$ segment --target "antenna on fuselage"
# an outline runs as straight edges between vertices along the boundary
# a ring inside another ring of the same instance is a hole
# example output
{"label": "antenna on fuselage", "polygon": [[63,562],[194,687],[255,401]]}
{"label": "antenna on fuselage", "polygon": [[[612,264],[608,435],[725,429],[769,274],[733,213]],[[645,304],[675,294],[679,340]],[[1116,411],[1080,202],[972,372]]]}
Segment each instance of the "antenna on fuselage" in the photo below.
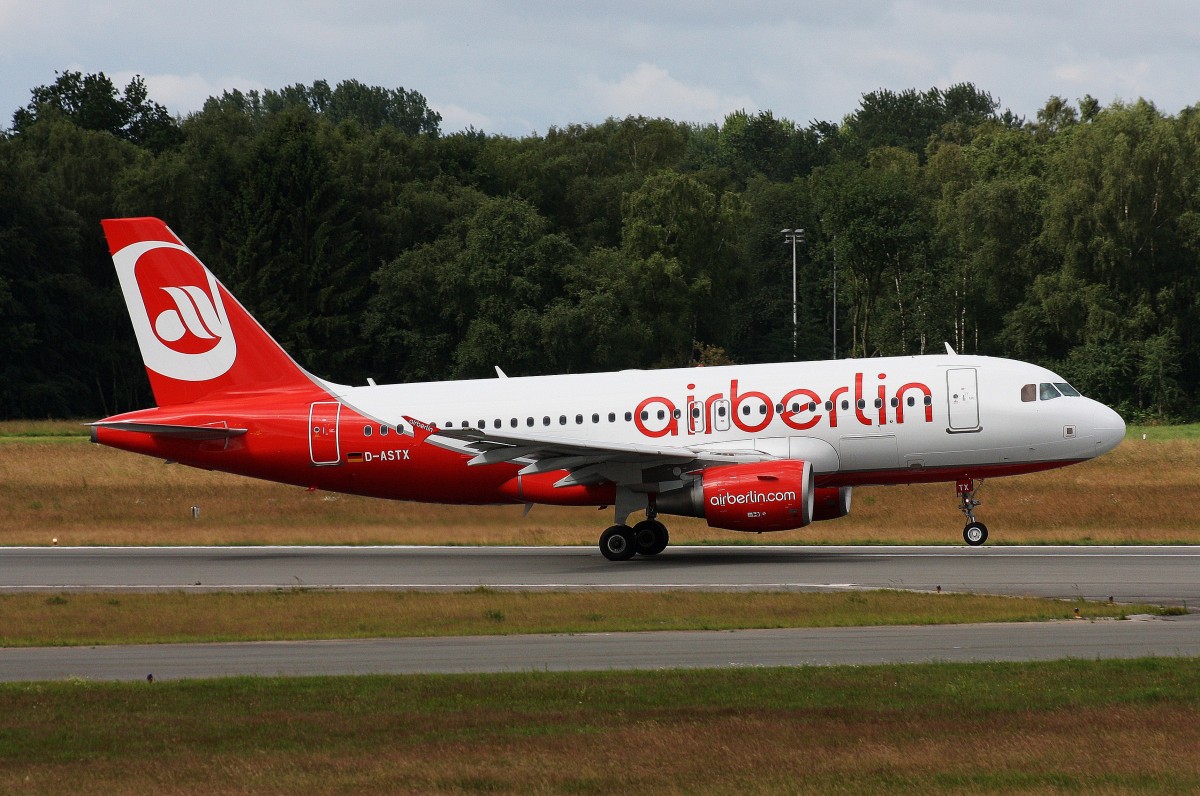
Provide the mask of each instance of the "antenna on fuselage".
{"label": "antenna on fuselage", "polygon": [[955,350],[951,346],[948,342],[944,342],[946,353],[950,355],[956,356],[957,354]]}

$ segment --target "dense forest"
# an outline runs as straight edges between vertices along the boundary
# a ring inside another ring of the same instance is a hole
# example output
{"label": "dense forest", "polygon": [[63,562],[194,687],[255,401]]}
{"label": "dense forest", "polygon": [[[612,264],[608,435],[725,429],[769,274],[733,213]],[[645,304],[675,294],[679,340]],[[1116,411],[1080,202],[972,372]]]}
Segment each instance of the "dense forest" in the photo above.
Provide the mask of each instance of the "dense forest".
{"label": "dense forest", "polygon": [[[181,120],[153,101],[140,77],[121,89],[103,74],[64,73],[32,92],[0,142],[0,417],[94,417],[153,403],[98,220],[117,215],[161,216],[307,369],[344,384],[492,376],[496,364],[512,375],[831,357],[832,281],[837,274],[837,357],[936,353],[946,340],[959,351],[1020,358],[1045,364],[1133,420],[1200,417],[1200,105],[1166,116],[1147,100],[1109,105],[1051,97],[1033,120],[1017,117],[976,86],[867,93],[844,119],[800,125],[765,112],[731,114],[719,124],[697,125],[640,116],[564,127],[522,138],[440,130],[440,118],[417,91],[321,82],[264,92],[227,92]],[[792,250],[781,229],[804,229],[798,251],[799,327],[793,349]]]}

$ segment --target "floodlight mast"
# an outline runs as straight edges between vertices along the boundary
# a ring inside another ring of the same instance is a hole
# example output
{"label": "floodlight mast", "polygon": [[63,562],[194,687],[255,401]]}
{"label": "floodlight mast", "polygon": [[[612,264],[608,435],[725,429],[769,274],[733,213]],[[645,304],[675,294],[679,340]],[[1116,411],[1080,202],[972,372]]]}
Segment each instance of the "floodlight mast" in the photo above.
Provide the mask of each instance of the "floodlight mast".
{"label": "floodlight mast", "polygon": [[792,301],[793,335],[792,357],[794,361],[797,357],[797,252],[796,245],[805,243],[805,230],[801,228],[781,230],[786,242],[790,242],[792,246]]}

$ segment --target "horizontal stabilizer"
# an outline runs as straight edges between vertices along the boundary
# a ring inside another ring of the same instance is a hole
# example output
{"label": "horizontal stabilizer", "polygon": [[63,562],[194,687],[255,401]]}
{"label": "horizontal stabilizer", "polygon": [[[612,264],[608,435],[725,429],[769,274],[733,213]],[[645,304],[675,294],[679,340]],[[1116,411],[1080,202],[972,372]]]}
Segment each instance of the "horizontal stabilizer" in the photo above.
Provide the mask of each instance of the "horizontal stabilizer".
{"label": "horizontal stabilizer", "polygon": [[108,422],[102,421],[90,424],[92,428],[103,428],[196,441],[226,440],[248,433],[246,428],[230,428],[220,425],[195,426],[133,422]]}

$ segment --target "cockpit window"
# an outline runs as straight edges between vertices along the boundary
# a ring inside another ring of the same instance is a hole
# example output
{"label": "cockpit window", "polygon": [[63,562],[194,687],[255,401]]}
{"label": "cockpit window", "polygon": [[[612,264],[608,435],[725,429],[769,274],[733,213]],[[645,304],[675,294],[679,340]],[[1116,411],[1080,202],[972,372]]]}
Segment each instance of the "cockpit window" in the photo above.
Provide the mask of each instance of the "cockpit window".
{"label": "cockpit window", "polygon": [[1049,400],[1061,397],[1061,394],[1053,384],[1049,383],[1041,383],[1039,386],[1039,396],[1040,400]]}
{"label": "cockpit window", "polygon": [[1060,391],[1063,396],[1074,397],[1080,397],[1081,393],[1077,390],[1067,383],[1055,383],[1055,387]]}
{"label": "cockpit window", "polygon": [[1022,402],[1033,402],[1037,400],[1037,386],[1034,384],[1027,384],[1022,386],[1021,391],[1021,398]]}

